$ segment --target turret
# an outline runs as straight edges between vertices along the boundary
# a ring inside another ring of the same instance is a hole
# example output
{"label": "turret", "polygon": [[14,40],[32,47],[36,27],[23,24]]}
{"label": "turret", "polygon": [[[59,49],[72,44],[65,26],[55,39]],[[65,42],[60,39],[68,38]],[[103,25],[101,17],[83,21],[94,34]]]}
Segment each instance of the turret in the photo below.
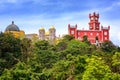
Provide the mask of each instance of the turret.
{"label": "turret", "polygon": [[68,34],[75,37],[76,40],[77,38],[77,24],[74,26],[70,26],[72,25],[68,24]]}
{"label": "turret", "polygon": [[109,41],[109,34],[110,26],[106,27],[101,26],[102,35],[103,41]]}

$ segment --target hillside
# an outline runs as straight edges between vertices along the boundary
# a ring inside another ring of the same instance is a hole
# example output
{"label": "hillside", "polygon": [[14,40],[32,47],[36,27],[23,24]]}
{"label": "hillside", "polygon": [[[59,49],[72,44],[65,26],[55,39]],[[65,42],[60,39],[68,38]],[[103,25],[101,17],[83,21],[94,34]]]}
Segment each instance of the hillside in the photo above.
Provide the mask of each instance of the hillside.
{"label": "hillside", "polygon": [[34,42],[34,39],[32,42],[31,40],[26,38],[22,39],[15,38],[10,34],[8,34],[0,33],[0,80],[120,80],[120,47],[116,46],[110,41],[105,42],[100,45],[102,46],[97,46],[89,43],[89,42],[86,37],[82,42],[75,40],[74,41],[74,37],[67,35],[57,43],[55,44],[51,44],[47,41],[43,41],[39,40]]}

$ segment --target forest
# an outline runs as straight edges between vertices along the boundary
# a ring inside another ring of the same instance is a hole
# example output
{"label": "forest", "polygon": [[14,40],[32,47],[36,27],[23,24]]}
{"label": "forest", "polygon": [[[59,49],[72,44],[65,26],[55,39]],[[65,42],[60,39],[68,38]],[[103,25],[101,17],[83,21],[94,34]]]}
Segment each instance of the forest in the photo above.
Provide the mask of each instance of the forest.
{"label": "forest", "polygon": [[107,41],[103,43],[99,46],[93,45],[95,44],[90,44],[90,43],[86,37],[83,38],[83,41],[76,40],[75,41],[73,36],[66,35],[61,39],[53,44],[51,44],[51,41],[39,40],[35,38],[33,40],[25,38],[16,38],[11,34],[0,33],[0,80],[120,80],[120,47],[113,44],[112,41]]}

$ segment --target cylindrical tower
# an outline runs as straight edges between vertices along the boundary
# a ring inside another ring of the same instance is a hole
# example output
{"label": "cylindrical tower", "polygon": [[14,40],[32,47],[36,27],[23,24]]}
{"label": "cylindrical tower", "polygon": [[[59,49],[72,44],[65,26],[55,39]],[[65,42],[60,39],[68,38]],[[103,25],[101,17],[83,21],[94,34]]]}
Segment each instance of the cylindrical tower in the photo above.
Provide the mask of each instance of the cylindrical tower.
{"label": "cylindrical tower", "polygon": [[41,40],[45,40],[45,29],[44,28],[40,28],[39,31],[39,39]]}
{"label": "cylindrical tower", "polygon": [[56,38],[56,30],[54,26],[51,26],[49,30],[49,39],[51,40]]}

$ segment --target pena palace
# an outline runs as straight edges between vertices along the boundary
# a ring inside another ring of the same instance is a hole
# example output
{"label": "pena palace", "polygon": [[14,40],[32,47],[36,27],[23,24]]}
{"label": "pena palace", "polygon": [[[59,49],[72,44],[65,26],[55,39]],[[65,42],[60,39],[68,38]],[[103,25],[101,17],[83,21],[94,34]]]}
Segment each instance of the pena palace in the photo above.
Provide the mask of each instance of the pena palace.
{"label": "pena palace", "polygon": [[92,42],[92,44],[99,43],[103,43],[105,41],[109,41],[109,34],[110,26],[106,27],[100,26],[99,18],[99,14],[96,14],[95,12],[91,14],[89,14],[90,23],[89,21],[89,30],[83,30],[85,29],[81,30],[78,30],[77,27],[78,27],[77,24],[74,26],[70,26],[72,25],[68,24],[68,34],[75,37],[75,39],[77,39],[81,41],[83,40],[83,36],[87,36],[87,37],[91,44]]}
{"label": "pena palace", "polygon": [[[95,12],[91,14],[89,14],[90,23],[89,21],[89,30],[83,30],[85,29],[79,30],[77,28],[78,26],[77,25],[73,26],[72,27],[69,23],[68,26],[68,34],[75,37],[75,39],[77,39],[81,41],[82,41],[84,36],[88,36],[87,37],[90,42],[90,43],[94,44],[99,43],[103,43],[105,41],[109,41],[109,34],[110,26],[106,27],[100,26],[99,18],[99,14],[96,14]],[[60,37],[56,37],[56,30],[54,26],[51,26],[47,32],[46,32],[44,28],[40,28],[39,31],[38,29],[39,35],[35,33],[36,34],[24,34],[26,33],[22,30],[20,30],[18,26],[14,24],[14,21],[12,21],[12,24],[8,25],[5,31],[5,33],[8,32],[13,33],[14,36],[19,38],[20,37],[32,38],[36,37],[41,40],[49,40],[60,39]]]}

